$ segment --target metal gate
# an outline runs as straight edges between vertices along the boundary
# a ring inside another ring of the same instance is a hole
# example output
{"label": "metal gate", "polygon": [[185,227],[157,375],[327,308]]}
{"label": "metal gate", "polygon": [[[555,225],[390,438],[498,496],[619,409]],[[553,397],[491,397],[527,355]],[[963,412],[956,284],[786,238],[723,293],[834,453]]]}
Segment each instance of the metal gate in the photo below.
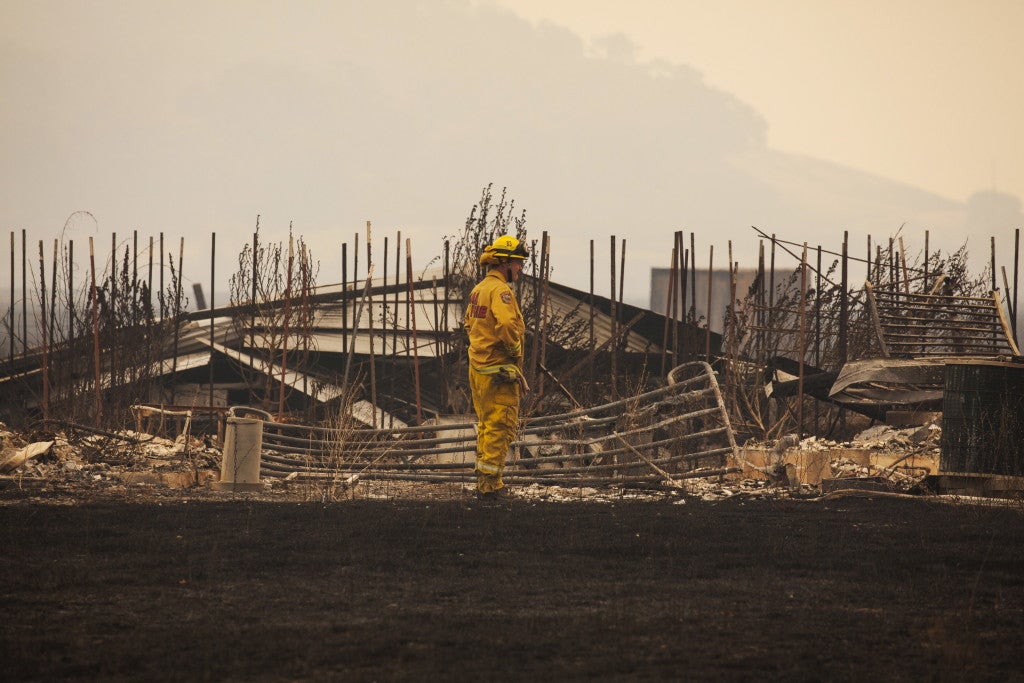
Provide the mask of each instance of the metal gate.
{"label": "metal gate", "polygon": [[[680,479],[723,474],[740,470],[727,467],[727,456],[738,456],[734,436],[714,372],[707,363],[695,362],[673,368],[666,386],[619,401],[555,415],[534,416],[523,419],[518,437],[513,443],[503,478],[510,484],[545,483],[566,486],[622,484],[677,485]],[[349,477],[436,482],[475,482],[475,420],[468,420],[451,424],[430,424],[392,429],[339,429],[264,422],[262,476],[314,480]]]}

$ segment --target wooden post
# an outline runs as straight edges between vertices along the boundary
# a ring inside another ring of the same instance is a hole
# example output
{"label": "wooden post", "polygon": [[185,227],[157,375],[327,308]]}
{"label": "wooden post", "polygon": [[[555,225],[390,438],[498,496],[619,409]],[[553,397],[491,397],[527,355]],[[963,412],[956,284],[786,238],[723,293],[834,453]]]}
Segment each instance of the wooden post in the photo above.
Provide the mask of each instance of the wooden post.
{"label": "wooden post", "polygon": [[162,324],[166,318],[164,284],[164,235],[161,231],[159,234],[160,257],[159,272],[159,292],[158,296],[159,310],[159,316]]}
{"label": "wooden post", "polygon": [[44,421],[49,418],[49,408],[48,404],[49,396],[48,387],[49,383],[48,352],[47,343],[48,339],[46,290],[45,271],[45,259],[42,239],[38,243],[39,258],[41,321],[42,381],[42,412]]}
{"label": "wooden post", "polygon": [[708,290],[706,316],[705,349],[705,362],[710,364],[711,334],[711,313],[713,294],[713,255],[714,247],[712,243],[709,248]]}
{"label": "wooden post", "polygon": [[112,336],[109,353],[110,363],[110,370],[109,374],[111,387],[120,386],[121,361],[120,352],[122,344],[121,333],[123,329],[118,314],[118,289],[117,285],[118,275],[118,262],[116,232],[114,232],[111,239],[110,272],[110,293],[109,310],[110,314],[109,329]]}
{"label": "wooden post", "polygon": [[588,300],[589,316],[588,320],[589,328],[589,341],[588,350],[591,355],[591,359],[588,368],[589,376],[593,378],[593,363],[592,358],[596,343],[594,323],[595,319],[595,244],[592,238],[589,244],[589,296]]}
{"label": "wooden post", "polygon": [[[392,339],[393,353],[397,356],[398,318],[398,312],[400,305],[401,260],[401,248],[402,240],[401,231],[397,231],[396,241],[395,268],[395,296],[394,300],[395,304],[395,319],[393,329],[393,337]],[[407,317],[408,315],[408,305],[407,308]]]}
{"label": "wooden post", "polygon": [[874,257],[872,249],[871,236],[867,236],[866,272],[865,281],[872,282],[872,262]]}
{"label": "wooden post", "polygon": [[1019,344],[1018,339],[1017,310],[1018,297],[1019,255],[1020,257],[1020,228],[1015,229],[1014,254],[1014,270],[1013,283],[1012,306],[1012,328],[1014,340]]}
{"label": "wooden post", "polygon": [[174,319],[174,333],[172,365],[171,401],[172,405],[176,402],[177,367],[178,349],[180,338],[180,324],[181,320],[183,267],[184,237],[180,237],[177,279],[175,286]]}
{"label": "wooden post", "polygon": [[9,309],[10,313],[9,332],[9,361],[11,368],[12,373],[15,353],[16,324],[15,315],[15,255],[16,251],[15,242],[15,234],[12,230],[10,233],[10,305]]}
{"label": "wooden post", "polygon": [[69,350],[75,342],[75,240],[68,240],[68,346]]}
{"label": "wooden post", "polygon": [[[300,302],[299,306],[301,313],[299,317],[302,343],[303,347],[301,358],[303,363],[303,367],[309,367],[309,354],[310,332],[312,325],[313,314],[311,309],[310,294],[310,286],[312,275],[311,256],[304,241],[300,241],[299,266]],[[309,396],[308,389],[308,375],[303,371],[302,376],[302,392],[305,396]]]}
{"label": "wooden post", "polygon": [[57,329],[56,313],[57,305],[57,275],[59,268],[59,241],[54,238],[53,245],[53,256],[52,260],[50,298],[49,323],[48,354],[51,356],[50,361],[52,364],[52,356],[54,347],[59,346],[59,335]]}
{"label": "wooden post", "polygon": [[[758,329],[756,336],[756,360],[759,367],[766,368],[767,362],[767,334],[766,325],[767,321],[766,300],[766,274],[765,248],[764,239],[759,240],[757,283],[757,290],[755,295],[756,309],[755,323]],[[758,419],[764,424],[763,433],[767,433],[767,421],[769,420],[770,404],[764,392],[757,392]]]}
{"label": "wooden post", "polygon": [[423,423],[422,414],[419,362],[418,357],[418,347],[415,312],[415,303],[411,251],[411,242],[407,237],[406,242],[406,275],[408,290],[408,308],[410,312],[411,322],[412,345],[414,358],[413,367],[417,421],[418,425]]}
{"label": "wooden post", "polygon": [[996,274],[997,270],[996,261],[996,252],[995,237],[994,235],[990,237],[991,249],[991,261],[990,265],[991,273],[991,286],[990,291],[995,291],[997,288],[997,278]]}
{"label": "wooden post", "polygon": [[[446,365],[442,345],[442,338],[440,326],[441,312],[439,304],[439,299],[440,293],[436,276],[432,276],[431,281],[431,294],[433,313],[432,324],[431,328],[434,335],[434,351],[438,360],[442,377],[446,377]],[[442,390],[445,383],[442,381]]]}
{"label": "wooden post", "polygon": [[[691,299],[692,303],[691,307],[693,311],[690,322],[696,325],[696,261],[695,238],[695,234],[691,231],[690,240],[690,249],[691,275],[690,279],[691,285]],[[696,347],[697,341],[695,337],[695,346],[693,356],[697,357],[698,353]]]}
{"label": "wooden post", "polygon": [[[444,246],[444,283],[445,297],[444,306],[442,310],[443,322],[442,329],[445,333],[445,353],[447,354],[451,347],[449,332],[449,301],[451,292],[452,284],[450,268],[450,241],[445,239]],[[445,383],[446,399],[447,397],[447,383]],[[447,399],[445,404],[448,405]]]}
{"label": "wooden post", "polygon": [[838,347],[839,353],[839,369],[846,364],[848,356],[848,317],[849,313],[848,282],[848,231],[844,231],[841,261],[841,280]]}
{"label": "wooden post", "polygon": [[347,243],[342,243],[342,283],[341,306],[341,326],[342,348],[343,352],[347,353],[349,348],[348,341],[348,301],[349,297],[348,290],[347,261]]}
{"label": "wooden post", "polygon": [[[541,367],[546,367],[546,354],[548,335],[549,280],[550,276],[550,237],[546,229],[542,234],[541,285],[541,295],[539,311],[540,321],[540,345],[538,361]],[[535,380],[539,388],[538,392],[542,397],[544,393],[545,375],[536,375],[536,368],[531,368],[533,374],[530,380]]]}
{"label": "wooden post", "polygon": [[91,284],[90,290],[91,294],[93,341],[95,420],[97,425],[101,424],[103,415],[102,406],[102,397],[99,329],[98,312],[98,301],[96,283],[96,273],[93,237],[89,236],[89,245]]}
{"label": "wooden post", "polygon": [[29,294],[27,288],[27,241],[26,232],[23,228],[21,241],[22,251],[22,320],[22,352],[23,358],[27,358],[28,336],[27,319],[27,302]]}
{"label": "wooden post", "polygon": [[[146,307],[147,313],[147,324],[151,322],[153,306],[153,289],[154,281],[153,277],[154,267],[154,239],[152,235],[149,236],[148,263],[148,274],[147,278],[148,288],[148,299]],[[69,264],[73,262],[69,255]],[[69,243],[69,254],[72,245]],[[69,273],[71,269],[69,266]],[[73,321],[73,314],[71,318]],[[153,359],[158,361],[160,359]]]}
{"label": "wooden post", "polygon": [[736,329],[737,325],[735,307],[737,299],[737,279],[738,263],[733,262],[732,240],[727,241],[729,273],[729,294],[730,298],[728,307],[729,315],[728,326],[729,330],[730,350],[730,354],[735,361],[738,352],[738,347],[736,341]]}
{"label": "wooden post", "polygon": [[922,282],[921,292],[927,294],[929,291],[928,280],[929,282],[929,231],[925,229],[924,260],[923,284]]}
{"label": "wooden post", "polygon": [[797,430],[798,438],[803,438],[803,415],[804,393],[804,371],[806,348],[806,307],[807,285],[807,243],[805,242],[803,248],[800,267],[801,271],[800,325],[799,330],[799,360],[797,420]]}
{"label": "wooden post", "polygon": [[[132,258],[133,268],[132,291],[132,308],[131,306],[132,315],[131,320],[133,327],[138,324],[138,244],[138,231],[133,229],[133,251]],[[214,307],[211,301],[211,309]]]}
{"label": "wooden post", "polygon": [[210,289],[210,327],[209,331],[210,335],[210,361],[208,365],[209,371],[209,389],[208,404],[211,409],[214,405],[214,356],[215,328],[214,326],[215,316],[213,312],[216,308],[215,295],[216,271],[215,267],[216,241],[216,234],[214,230],[211,234]]}
{"label": "wooden post", "polygon": [[910,295],[910,278],[907,266],[903,237],[899,236],[899,261],[897,265],[902,270],[902,278],[904,282],[904,290],[906,294]]}
{"label": "wooden post", "polygon": [[[692,257],[692,252],[684,247],[681,268],[681,288],[680,326],[679,362],[690,359],[692,352],[689,348],[689,338],[688,301],[687,297],[689,282],[689,272],[691,267]],[[680,242],[681,248],[685,243],[681,236]]]}
{"label": "wooden post", "polygon": [[[393,310],[391,320],[392,347],[388,377],[390,394],[394,396],[397,391],[397,356],[398,312],[400,308],[399,294],[400,288],[400,263],[396,260],[395,267],[395,285]],[[389,239],[385,235],[382,261],[384,265],[382,277],[383,290],[382,295],[383,301],[382,324],[382,356],[387,358],[388,316],[388,296],[387,291],[388,279]],[[398,230],[395,244],[396,252],[400,251],[401,234]],[[393,415],[391,415],[387,428],[393,428]],[[439,349],[437,349],[438,357],[442,357]],[[442,377],[444,377],[443,366],[442,367]]]}
{"label": "wooden post", "polygon": [[[815,367],[821,369],[821,290],[822,248],[818,244],[817,251],[815,282],[815,312],[814,351]],[[820,433],[820,406],[817,400],[814,404],[815,434]]]}
{"label": "wooden post", "polygon": [[772,326],[774,322],[775,279],[775,270],[776,250],[777,244],[776,235],[773,233],[771,237],[770,260],[769,264],[770,268],[769,279],[768,299],[769,319],[769,327],[773,330]]}
{"label": "wooden post", "polygon": [[676,275],[677,255],[676,245],[674,245],[671,252],[671,258],[668,283],[666,290],[665,313],[661,357],[661,375],[665,375],[667,371],[666,367],[668,347],[669,343],[670,323],[675,312],[673,305],[674,296],[676,287],[675,279]]}
{"label": "wooden post", "polygon": [[[610,271],[611,281],[610,304],[611,330],[611,339],[616,339],[617,331],[616,284],[616,238],[612,234],[610,246]],[[616,345],[614,344],[610,347],[611,355],[611,375],[610,379],[611,393],[611,400],[614,401],[618,399],[617,384],[617,362]]]}
{"label": "wooden post", "polygon": [[[371,417],[371,425],[375,430],[379,426],[377,422],[377,410],[378,406],[376,372],[376,359],[374,337],[374,316],[372,286],[372,280],[368,279],[368,289],[371,293],[368,302],[368,326],[369,358]],[[373,270],[371,222],[366,220],[366,246],[368,271]],[[382,295],[386,302],[386,293]]]}
{"label": "wooden post", "polygon": [[682,264],[684,259],[682,241],[682,231],[675,231],[673,245],[674,252],[673,264],[676,286],[671,288],[672,305],[670,322],[672,326],[671,349],[672,367],[679,364],[679,328],[678,320],[680,305],[682,298],[679,290],[682,279]]}
{"label": "wooden post", "polygon": [[[848,337],[849,313],[848,250],[849,236],[848,231],[844,231],[844,236],[842,248],[840,305],[839,318],[839,338],[838,342],[839,362],[837,372],[842,370],[848,359]],[[845,433],[846,423],[846,411],[840,407],[840,427]]]}

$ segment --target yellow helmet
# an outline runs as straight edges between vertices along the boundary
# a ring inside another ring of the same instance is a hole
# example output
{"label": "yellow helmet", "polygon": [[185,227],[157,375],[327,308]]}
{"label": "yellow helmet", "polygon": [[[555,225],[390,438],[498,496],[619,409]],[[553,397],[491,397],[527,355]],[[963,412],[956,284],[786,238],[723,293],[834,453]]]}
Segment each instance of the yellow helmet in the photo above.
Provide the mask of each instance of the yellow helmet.
{"label": "yellow helmet", "polygon": [[486,247],[480,257],[480,265],[486,265],[499,263],[501,258],[525,260],[529,257],[528,251],[522,243],[515,237],[508,235],[503,235],[496,238],[493,243]]}

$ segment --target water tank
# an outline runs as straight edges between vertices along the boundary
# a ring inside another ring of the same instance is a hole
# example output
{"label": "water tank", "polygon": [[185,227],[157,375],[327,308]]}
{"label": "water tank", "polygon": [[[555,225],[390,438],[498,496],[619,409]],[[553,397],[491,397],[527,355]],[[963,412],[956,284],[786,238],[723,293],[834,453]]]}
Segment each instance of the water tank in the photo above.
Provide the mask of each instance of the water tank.
{"label": "water tank", "polygon": [[944,386],[940,470],[946,472],[973,473],[1024,476],[1024,364],[1007,362],[977,360],[948,362],[944,370]]}

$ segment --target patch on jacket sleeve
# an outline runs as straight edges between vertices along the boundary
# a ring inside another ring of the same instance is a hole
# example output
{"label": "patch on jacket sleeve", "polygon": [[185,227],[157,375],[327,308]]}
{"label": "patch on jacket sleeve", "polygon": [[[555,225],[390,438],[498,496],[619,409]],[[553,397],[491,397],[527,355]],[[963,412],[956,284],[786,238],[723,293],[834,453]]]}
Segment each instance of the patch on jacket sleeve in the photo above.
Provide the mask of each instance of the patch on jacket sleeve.
{"label": "patch on jacket sleeve", "polygon": [[504,304],[509,305],[512,303],[512,296],[510,292],[506,291],[500,293],[500,298]]}

